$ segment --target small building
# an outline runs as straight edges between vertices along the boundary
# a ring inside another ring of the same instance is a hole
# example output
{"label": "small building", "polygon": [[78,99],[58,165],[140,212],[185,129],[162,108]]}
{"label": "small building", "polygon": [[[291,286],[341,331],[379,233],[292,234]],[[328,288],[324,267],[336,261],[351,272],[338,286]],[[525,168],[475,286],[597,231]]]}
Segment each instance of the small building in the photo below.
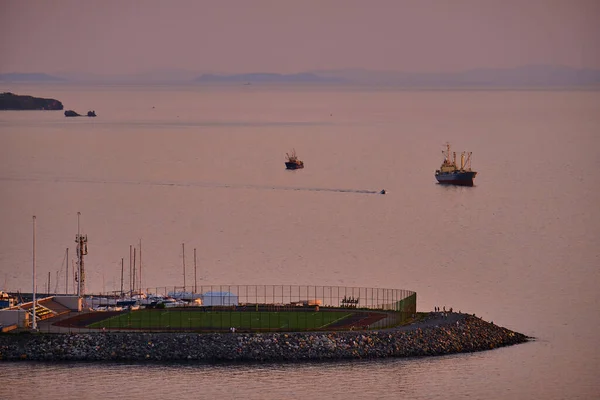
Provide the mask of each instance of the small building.
{"label": "small building", "polygon": [[236,306],[239,304],[238,300],[238,296],[230,292],[211,292],[202,293],[202,306]]}
{"label": "small building", "polygon": [[196,293],[192,292],[180,291],[171,291],[173,292],[168,292],[168,296],[178,300],[194,301],[196,299],[201,299],[203,295]]}
{"label": "small building", "polygon": [[31,314],[27,310],[15,309],[4,309],[0,311],[0,326],[3,333],[5,331],[3,327],[10,327],[14,326],[20,328],[26,328],[30,327],[31,319]]}

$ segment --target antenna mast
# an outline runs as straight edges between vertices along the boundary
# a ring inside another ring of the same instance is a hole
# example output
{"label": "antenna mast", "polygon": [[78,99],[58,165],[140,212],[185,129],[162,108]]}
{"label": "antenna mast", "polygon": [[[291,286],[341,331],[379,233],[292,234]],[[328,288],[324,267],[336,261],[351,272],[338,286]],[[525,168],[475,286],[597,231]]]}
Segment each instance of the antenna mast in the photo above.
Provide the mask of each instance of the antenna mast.
{"label": "antenna mast", "polygon": [[85,277],[84,260],[84,256],[88,254],[87,249],[87,242],[88,240],[87,235],[82,235],[80,232],[80,217],[81,213],[77,211],[78,231],[75,242],[77,243],[78,270],[78,274],[76,275],[76,279],[78,283],[77,293],[78,297],[83,297],[85,294]]}

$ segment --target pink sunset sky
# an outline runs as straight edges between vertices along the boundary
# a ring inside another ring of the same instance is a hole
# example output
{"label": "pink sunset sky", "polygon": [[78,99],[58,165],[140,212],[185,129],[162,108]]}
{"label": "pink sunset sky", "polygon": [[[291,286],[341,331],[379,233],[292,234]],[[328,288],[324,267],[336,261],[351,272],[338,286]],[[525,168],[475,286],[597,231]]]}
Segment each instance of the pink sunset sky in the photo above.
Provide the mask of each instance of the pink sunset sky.
{"label": "pink sunset sky", "polygon": [[65,0],[0,0],[0,72],[77,72],[101,74],[126,74],[175,69],[190,71],[226,73],[259,72],[293,73],[314,70],[354,68],[424,72],[453,71],[475,68],[501,68],[535,64],[547,64],[600,69],[600,0],[270,0],[138,0],[71,1]]}

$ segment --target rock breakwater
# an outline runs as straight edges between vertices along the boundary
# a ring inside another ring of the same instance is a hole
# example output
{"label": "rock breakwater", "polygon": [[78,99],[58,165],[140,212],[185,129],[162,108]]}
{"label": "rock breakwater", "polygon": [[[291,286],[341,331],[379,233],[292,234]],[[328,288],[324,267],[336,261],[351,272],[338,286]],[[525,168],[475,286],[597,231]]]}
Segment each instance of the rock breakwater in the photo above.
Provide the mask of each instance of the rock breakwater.
{"label": "rock breakwater", "polygon": [[423,324],[416,324],[409,328],[372,331],[318,332],[286,333],[216,333],[208,334],[186,333],[151,333],[147,332],[123,333],[30,334],[0,334],[0,360],[65,361],[186,361],[207,362],[230,361],[288,361],[430,356],[480,351],[526,342],[528,336],[491,324],[471,315],[462,315],[451,322],[429,320]]}

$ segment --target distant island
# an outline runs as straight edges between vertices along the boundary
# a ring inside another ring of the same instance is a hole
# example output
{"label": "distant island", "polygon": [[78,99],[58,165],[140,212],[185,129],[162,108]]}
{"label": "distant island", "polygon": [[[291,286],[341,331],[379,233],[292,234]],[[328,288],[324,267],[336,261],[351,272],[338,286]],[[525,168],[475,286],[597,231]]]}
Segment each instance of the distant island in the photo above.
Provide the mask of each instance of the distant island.
{"label": "distant island", "polygon": [[63,110],[63,104],[59,101],[55,99],[42,98],[25,95],[19,95],[8,92],[0,93],[0,110]]}

